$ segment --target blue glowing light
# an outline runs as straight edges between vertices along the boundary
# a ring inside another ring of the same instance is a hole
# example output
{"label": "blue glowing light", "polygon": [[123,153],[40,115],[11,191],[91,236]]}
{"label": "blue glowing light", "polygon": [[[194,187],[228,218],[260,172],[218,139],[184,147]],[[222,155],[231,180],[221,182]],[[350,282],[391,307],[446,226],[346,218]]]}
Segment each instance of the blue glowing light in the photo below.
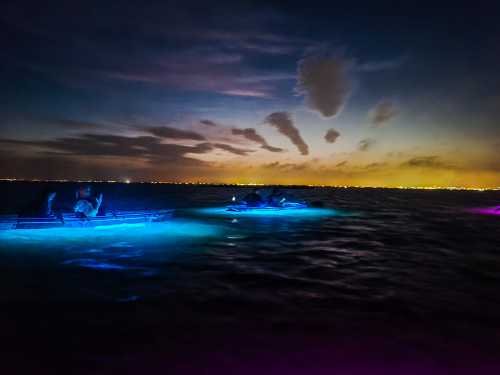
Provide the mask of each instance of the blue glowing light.
{"label": "blue glowing light", "polygon": [[231,211],[227,210],[227,207],[211,207],[209,208],[203,208],[192,210],[196,213],[215,216],[234,217],[277,217],[300,218],[317,218],[335,216],[347,216],[347,213],[332,209],[324,208],[312,208],[290,209],[247,209],[243,211]]}
{"label": "blue glowing light", "polygon": [[188,220],[176,219],[165,222],[145,224],[144,223],[128,224],[121,224],[108,226],[85,228],[60,228],[38,229],[26,229],[4,230],[0,231],[0,245],[19,244],[35,244],[45,246],[51,246],[61,244],[86,244],[92,246],[92,244],[102,242],[107,243],[111,240],[119,239],[125,241],[142,244],[175,241],[180,239],[201,238],[219,235],[223,230],[220,226],[202,223],[198,221]]}
{"label": "blue glowing light", "polygon": [[93,228],[96,230],[109,230],[119,228],[141,228],[146,226],[146,224],[144,223],[130,223],[132,224],[126,223],[121,223],[123,224],[119,224],[96,226]]}

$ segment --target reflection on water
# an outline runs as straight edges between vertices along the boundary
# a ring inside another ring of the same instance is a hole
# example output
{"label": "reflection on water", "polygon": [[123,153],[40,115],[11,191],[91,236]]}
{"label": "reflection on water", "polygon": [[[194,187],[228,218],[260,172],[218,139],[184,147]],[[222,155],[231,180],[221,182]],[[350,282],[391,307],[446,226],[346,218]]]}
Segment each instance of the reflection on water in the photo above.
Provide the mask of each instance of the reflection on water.
{"label": "reflection on water", "polygon": [[259,217],[264,218],[283,217],[291,220],[305,218],[318,218],[332,216],[349,216],[353,213],[343,212],[338,210],[323,208],[313,208],[291,209],[282,210],[278,209],[274,210],[265,209],[250,209],[243,211],[231,211],[224,207],[211,207],[207,208],[202,208],[189,210],[193,213],[205,215],[231,217]]}
{"label": "reflection on water", "polygon": [[2,301],[90,301],[94,303],[115,302],[122,306],[137,306],[137,319],[155,326],[175,312],[176,324],[188,320],[203,326],[220,320],[225,324],[243,321],[289,324],[333,323],[339,326],[373,320],[388,322],[404,320],[452,325],[458,331],[496,327],[500,311],[500,222],[496,216],[473,215],[467,210],[473,207],[493,207],[500,199],[499,193],[369,190],[304,189],[296,192],[302,199],[323,201],[328,208],[264,214],[227,212],[223,207],[225,198],[238,193],[232,188],[201,188],[180,192],[174,187],[145,187],[141,194],[148,197],[156,196],[158,207],[171,207],[175,204],[163,197],[173,197],[184,204],[170,222],[137,227],[119,227],[108,229],[75,229],[19,230],[0,233],[0,263],[2,267],[0,290]]}

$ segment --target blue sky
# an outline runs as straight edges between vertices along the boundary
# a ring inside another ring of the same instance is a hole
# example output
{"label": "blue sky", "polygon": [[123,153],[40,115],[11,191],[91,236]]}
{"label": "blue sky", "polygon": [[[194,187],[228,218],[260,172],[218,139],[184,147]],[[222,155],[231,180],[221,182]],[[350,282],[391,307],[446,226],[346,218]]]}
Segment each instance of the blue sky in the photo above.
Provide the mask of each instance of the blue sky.
{"label": "blue sky", "polygon": [[[0,16],[1,44],[0,143],[4,177],[33,178],[124,178],[171,181],[202,181],[387,185],[430,185],[499,186],[500,104],[500,29],[497,22],[498,6],[493,2],[471,4],[456,2],[436,2],[426,5],[421,2],[284,2],[125,2],[104,4],[100,2],[52,2],[42,8],[34,2],[5,2]],[[324,139],[330,129],[338,136]]]}

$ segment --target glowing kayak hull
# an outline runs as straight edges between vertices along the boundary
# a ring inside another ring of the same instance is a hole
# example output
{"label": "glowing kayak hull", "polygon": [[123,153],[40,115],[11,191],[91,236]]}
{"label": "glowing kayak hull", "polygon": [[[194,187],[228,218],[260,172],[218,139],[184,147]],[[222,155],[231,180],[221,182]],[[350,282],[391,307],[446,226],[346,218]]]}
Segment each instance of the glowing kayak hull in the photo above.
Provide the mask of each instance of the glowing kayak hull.
{"label": "glowing kayak hull", "polygon": [[289,210],[298,210],[308,208],[307,204],[300,203],[288,202],[278,207],[267,206],[253,207],[241,204],[231,205],[227,206],[227,211],[236,211],[240,212],[244,211],[269,212]]}
{"label": "glowing kayak hull", "polygon": [[125,224],[136,224],[166,221],[172,217],[173,210],[165,210],[147,211],[119,211],[105,214],[105,215],[88,218],[81,218],[72,213],[64,214],[58,217],[23,217],[15,215],[4,216],[0,216],[0,230],[27,229],[69,228],[78,228],[101,227],[111,226]]}

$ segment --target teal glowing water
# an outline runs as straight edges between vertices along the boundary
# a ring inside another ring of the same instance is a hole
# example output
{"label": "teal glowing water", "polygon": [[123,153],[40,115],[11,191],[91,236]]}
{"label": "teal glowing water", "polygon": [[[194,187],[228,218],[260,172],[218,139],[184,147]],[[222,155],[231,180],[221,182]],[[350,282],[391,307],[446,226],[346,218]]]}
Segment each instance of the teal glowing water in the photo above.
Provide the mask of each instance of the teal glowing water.
{"label": "teal glowing water", "polygon": [[276,217],[293,219],[294,218],[316,218],[340,216],[352,215],[344,211],[326,208],[312,208],[290,209],[283,210],[277,209],[249,209],[242,211],[230,211],[225,207],[211,207],[207,208],[193,209],[192,211],[196,213],[213,216],[234,217]]}
{"label": "teal glowing water", "polygon": [[81,248],[93,248],[119,242],[129,243],[131,247],[159,247],[174,242],[196,240],[219,236],[223,233],[224,229],[219,225],[204,223],[198,221],[177,219],[178,220],[161,223],[142,224],[124,224],[91,228],[61,228],[39,229],[24,229],[0,231],[0,250],[12,251],[21,247],[26,248],[33,248],[38,250],[49,249],[55,250],[60,249]]}
{"label": "teal glowing water", "polygon": [[[5,231],[0,234],[0,313],[7,317],[0,328],[11,328],[11,338],[17,338],[23,349],[31,345],[37,353],[54,335],[54,326],[61,332],[50,352],[70,359],[72,353],[60,351],[72,345],[71,341],[84,342],[87,349],[100,344],[106,349],[117,348],[119,361],[147,351],[149,364],[149,348],[158,349],[169,373],[171,364],[165,355],[183,346],[189,360],[210,348],[218,352],[211,356],[220,364],[220,347],[235,347],[235,359],[246,341],[216,345],[213,340],[223,332],[232,338],[239,329],[249,329],[250,337],[272,357],[274,349],[291,344],[295,353],[311,347],[303,337],[292,340],[288,334],[296,326],[300,332],[324,332],[327,339],[344,327],[348,335],[375,327],[384,333],[418,331],[434,323],[439,336],[446,325],[466,338],[468,332],[486,329],[490,332],[498,332],[500,273],[499,218],[491,215],[471,215],[466,208],[496,206],[500,200],[498,193],[405,191],[346,189],[298,189],[293,192],[305,201],[323,201],[326,207],[295,210],[229,212],[224,208],[232,195],[243,195],[245,191],[231,188],[142,185],[106,185],[105,196],[112,197],[112,187],[121,201],[110,202],[118,209],[177,208],[173,220],[163,223],[115,227]],[[270,344],[262,329],[274,337],[277,332],[286,332],[286,342]],[[202,343],[181,346],[184,341],[172,339],[176,331]],[[22,203],[31,193],[29,185],[24,192],[12,192],[3,196],[18,196]],[[99,357],[82,351],[86,359]],[[332,352],[345,345],[343,341],[332,348]],[[138,373],[151,370],[142,364]],[[449,344],[446,340],[433,354]],[[111,342],[105,340],[111,334],[116,338]]]}

